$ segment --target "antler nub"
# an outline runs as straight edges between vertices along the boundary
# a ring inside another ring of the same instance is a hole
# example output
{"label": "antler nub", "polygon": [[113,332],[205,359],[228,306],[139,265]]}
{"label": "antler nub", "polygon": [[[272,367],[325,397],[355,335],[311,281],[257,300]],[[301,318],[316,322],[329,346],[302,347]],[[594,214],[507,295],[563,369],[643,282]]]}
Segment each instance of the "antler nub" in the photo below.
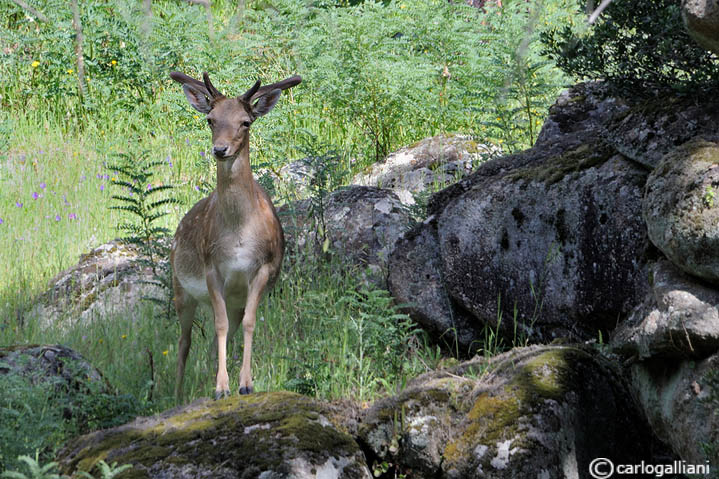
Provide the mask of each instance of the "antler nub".
{"label": "antler nub", "polygon": [[207,72],[203,72],[203,76],[204,84],[207,90],[213,98],[218,98],[222,96],[221,92],[214,87],[211,82],[209,76]]}
{"label": "antler nub", "polygon": [[241,96],[242,100],[248,103],[252,100],[253,97],[260,87],[262,81],[258,79],[252,87],[245,93]]}

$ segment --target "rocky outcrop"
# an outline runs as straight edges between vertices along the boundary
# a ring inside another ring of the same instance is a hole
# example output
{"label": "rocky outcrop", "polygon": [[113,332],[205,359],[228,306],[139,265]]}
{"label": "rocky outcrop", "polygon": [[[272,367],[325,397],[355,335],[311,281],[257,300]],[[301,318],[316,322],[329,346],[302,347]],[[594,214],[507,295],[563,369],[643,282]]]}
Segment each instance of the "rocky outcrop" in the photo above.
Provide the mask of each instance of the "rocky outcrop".
{"label": "rocky outcrop", "polygon": [[143,297],[162,297],[166,294],[160,287],[147,283],[153,280],[153,274],[150,268],[141,266],[138,260],[141,255],[134,245],[115,240],[100,246],[81,256],[77,264],[60,273],[50,281],[49,288],[38,300],[32,314],[37,317],[44,326],[59,322],[89,321],[95,318],[114,314],[131,312],[132,308],[139,306]]}
{"label": "rocky outcrop", "polygon": [[682,0],[682,16],[688,32],[692,38],[704,48],[719,55],[719,2],[716,0]]}
{"label": "rocky outcrop", "polygon": [[719,466],[719,388],[719,353],[699,362],[654,359],[632,365],[630,371],[632,388],[642,410],[658,438],[669,444],[678,455],[689,464],[703,465],[708,461],[712,466],[712,472]]}
{"label": "rocky outcrop", "polygon": [[359,432],[362,441],[381,460],[393,465],[397,473],[404,473],[413,478],[566,478],[587,477],[589,462],[598,457],[609,458],[619,465],[657,461],[659,450],[645,422],[640,419],[619,371],[608,361],[588,347],[556,345],[516,349],[487,361],[481,359],[465,362],[453,368],[429,373],[416,379],[399,395],[376,402],[365,416]]}
{"label": "rocky outcrop", "polygon": [[637,359],[658,358],[676,358],[705,357],[719,350],[719,291],[679,271],[669,261],[661,260],[650,266],[651,287],[646,300],[633,311],[628,320],[620,324],[613,333],[611,345],[617,353]]}
{"label": "rocky outcrop", "polygon": [[133,468],[121,474],[118,478],[211,478],[215,479],[258,478],[276,479],[287,478],[370,479],[371,475],[358,445],[342,427],[348,420],[338,415],[332,407],[293,393],[273,392],[231,398],[219,401],[200,400],[190,405],[168,411],[157,416],[141,418],[123,426],[86,435],[71,441],[58,455],[61,471],[65,474],[91,470],[101,459],[108,463],[131,464]]}
{"label": "rocky outcrop", "polygon": [[78,353],[72,349],[59,345],[18,345],[9,347],[0,348],[0,374],[9,374],[25,378],[34,384],[45,383],[56,389],[71,393],[80,389],[84,389],[87,384],[94,384],[94,393],[111,393],[109,385],[100,372]]}
{"label": "rocky outcrop", "polygon": [[[601,138],[601,126],[618,108],[615,101],[601,99],[591,86],[580,85],[553,106],[545,129],[533,149],[485,163],[473,175],[434,195],[430,201],[429,210],[432,220],[419,226],[408,236],[428,239],[413,249],[410,241],[394,253],[390,262],[394,268],[404,262],[406,272],[415,268],[421,272],[421,257],[428,250],[427,241],[436,238],[438,273],[442,283],[435,288],[434,298],[450,298],[434,308],[431,315],[412,314],[420,324],[427,317],[440,318],[434,329],[446,329],[447,318],[469,317],[476,332],[486,325],[499,330],[507,341],[551,341],[554,337],[593,338],[599,330],[607,331],[645,297],[646,228],[641,217],[641,201],[646,171],[618,153]],[[426,299],[412,291],[420,292],[426,276],[421,273],[406,278],[411,285],[400,287],[390,280],[391,292],[403,302],[423,305]],[[473,335],[471,330],[456,333],[461,338]]]}
{"label": "rocky outcrop", "polygon": [[719,208],[719,144],[696,139],[677,148],[667,155],[649,177],[643,201],[643,214],[651,241],[678,267],[690,274],[719,284]]}
{"label": "rocky outcrop", "polygon": [[[384,284],[389,253],[395,242],[412,224],[407,210],[394,193],[389,190],[364,186],[352,186],[332,192],[321,205],[305,200],[282,207],[278,213],[281,219],[287,240],[287,251],[297,251],[308,245],[312,245],[342,256],[350,262],[369,269],[371,278],[378,283]],[[322,239],[321,232],[325,232],[326,240]]]}
{"label": "rocky outcrop", "polygon": [[421,141],[390,154],[385,160],[375,163],[369,172],[356,175],[352,181],[354,184],[384,188],[392,190],[404,204],[411,205],[415,203],[414,196],[433,188],[435,190],[455,182],[471,173],[479,164],[489,158],[497,155],[501,151],[497,147],[481,144],[469,136],[457,135],[438,135]]}

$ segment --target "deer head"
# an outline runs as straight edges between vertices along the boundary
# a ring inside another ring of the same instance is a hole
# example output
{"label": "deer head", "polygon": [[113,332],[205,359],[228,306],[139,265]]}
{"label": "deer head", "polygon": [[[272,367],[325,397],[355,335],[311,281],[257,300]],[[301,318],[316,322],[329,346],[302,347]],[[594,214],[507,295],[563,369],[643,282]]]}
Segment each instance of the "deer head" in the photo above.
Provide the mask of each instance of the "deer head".
{"label": "deer head", "polygon": [[249,128],[255,119],[266,114],[275,106],[283,90],[293,87],[301,82],[301,77],[293,76],[282,81],[268,85],[262,87],[259,80],[244,94],[235,98],[228,98],[215,88],[206,72],[203,73],[203,82],[179,72],[171,72],[170,77],[183,85],[183,91],[191,106],[200,112],[205,114],[209,126],[212,132],[213,154],[217,160],[222,161],[235,157],[244,145],[248,144],[249,138]]}

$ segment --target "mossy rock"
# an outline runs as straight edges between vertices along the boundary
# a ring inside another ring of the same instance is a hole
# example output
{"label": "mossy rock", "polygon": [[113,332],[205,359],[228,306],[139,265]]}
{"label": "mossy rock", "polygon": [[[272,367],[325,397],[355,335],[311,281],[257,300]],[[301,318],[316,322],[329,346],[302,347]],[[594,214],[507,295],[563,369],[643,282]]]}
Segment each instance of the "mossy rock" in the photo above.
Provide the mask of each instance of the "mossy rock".
{"label": "mossy rock", "polygon": [[698,137],[674,149],[665,157],[648,178],[643,201],[643,216],[646,222],[650,239],[678,268],[691,275],[719,284],[719,143],[709,142]]}
{"label": "mossy rock", "polygon": [[583,345],[521,347],[490,360],[478,359],[419,377],[401,394],[377,403],[366,413],[359,436],[380,459],[394,465],[397,472],[416,478],[432,478],[585,477],[589,462],[596,457],[606,457],[620,463],[654,459],[657,443],[635,408],[619,369],[593,349]]}
{"label": "mossy rock", "polygon": [[271,392],[231,398],[219,401],[200,400],[188,406],[174,409],[153,417],[140,418],[127,425],[83,436],[69,443],[59,455],[62,472],[66,474],[82,471],[91,471],[100,460],[110,463],[131,464],[133,468],[121,474],[119,478],[211,478],[311,478],[318,477],[354,479],[370,477],[363,455],[353,438],[335,426],[336,414],[331,408],[307,397],[287,392]]}

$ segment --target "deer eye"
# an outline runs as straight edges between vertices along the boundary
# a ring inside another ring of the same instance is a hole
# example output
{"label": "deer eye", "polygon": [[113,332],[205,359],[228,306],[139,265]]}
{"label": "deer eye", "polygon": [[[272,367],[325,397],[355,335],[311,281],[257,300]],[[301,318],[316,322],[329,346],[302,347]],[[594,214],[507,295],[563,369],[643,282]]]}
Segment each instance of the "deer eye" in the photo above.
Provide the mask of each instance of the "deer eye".
{"label": "deer eye", "polygon": [[213,123],[212,119],[208,118],[207,117],[207,122],[210,127],[214,126],[213,125]]}
{"label": "deer eye", "polygon": [[242,124],[243,127],[248,128],[250,127],[251,123],[248,121],[244,121]]}

